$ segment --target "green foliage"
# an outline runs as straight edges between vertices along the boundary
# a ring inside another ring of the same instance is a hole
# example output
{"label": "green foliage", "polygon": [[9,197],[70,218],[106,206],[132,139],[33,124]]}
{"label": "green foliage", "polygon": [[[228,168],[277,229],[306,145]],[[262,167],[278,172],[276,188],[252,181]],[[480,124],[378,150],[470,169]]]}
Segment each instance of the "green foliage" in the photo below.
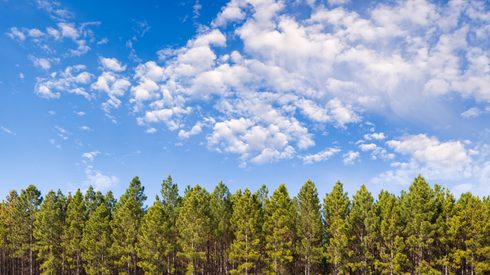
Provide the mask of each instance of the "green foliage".
{"label": "green foliage", "polygon": [[324,233],[324,227],[321,215],[321,208],[315,184],[311,180],[307,180],[300,190],[296,200],[297,208],[297,215],[296,224],[298,241],[297,248],[297,253],[303,267],[304,274],[308,275],[312,273],[315,274],[319,271],[319,263],[321,262],[323,255],[323,249],[322,245]]}
{"label": "green foliage", "polygon": [[341,183],[337,182],[330,193],[326,194],[322,205],[319,200],[315,184],[309,180],[305,182],[295,198],[291,199],[285,185],[280,185],[270,197],[264,184],[254,193],[247,189],[231,194],[226,185],[220,181],[211,194],[199,186],[188,186],[181,199],[177,186],[170,176],[162,182],[161,195],[146,211],[144,205],[146,198],[141,182],[136,176],[117,202],[111,191],[104,195],[90,186],[84,196],[80,190],[66,197],[60,192],[49,191],[43,200],[40,191],[32,184],[18,194],[14,189],[0,204],[0,274],[245,274],[490,274],[490,197],[481,198],[466,192],[456,199],[449,190],[437,185],[431,186],[419,175],[406,191],[397,196],[383,190],[375,200],[365,186],[361,186],[350,200]]}
{"label": "green foliage", "polygon": [[362,274],[370,274],[374,272],[374,263],[376,248],[377,217],[376,217],[374,201],[373,197],[364,185],[362,185],[353,198],[351,209],[348,219],[349,227],[349,244],[349,252],[350,256],[349,265],[352,271]]}
{"label": "green foliage", "polygon": [[182,258],[186,267],[186,272],[190,274],[196,272],[200,273],[204,272],[204,261],[206,257],[207,241],[211,234],[211,225],[209,209],[209,193],[204,189],[198,185],[196,185],[187,192],[184,197],[179,211],[179,215],[177,219],[177,227],[179,231],[178,240],[181,250],[177,255]]}
{"label": "green foliage", "polygon": [[44,199],[39,211],[36,215],[36,219],[34,223],[34,236],[36,240],[35,245],[35,249],[38,253],[38,258],[42,264],[40,266],[41,274],[58,274],[62,272],[63,262],[63,247],[62,243],[64,227],[64,222],[66,207],[66,199],[59,190],[58,194],[51,190]]}
{"label": "green foliage", "polygon": [[85,205],[81,191],[78,189],[74,196],[70,199],[68,204],[65,224],[66,224],[63,237],[63,245],[69,271],[74,272],[77,274],[81,274],[83,268],[81,243],[86,219],[86,212]]}
{"label": "green foliage", "polygon": [[293,205],[285,185],[281,184],[273,193],[271,198],[265,205],[265,213],[266,215],[263,230],[265,234],[265,250],[267,258],[267,263],[271,271],[276,274],[290,274],[292,271],[291,262],[293,261],[293,257],[295,236],[295,215]]}
{"label": "green foliage", "polygon": [[231,219],[231,225],[234,232],[234,239],[230,248],[229,258],[234,264],[235,268],[230,272],[233,274],[252,274],[257,273],[257,266],[260,256],[261,241],[260,237],[261,231],[261,215],[260,211],[261,203],[257,197],[258,196],[253,196],[249,189],[245,189],[245,192],[239,191],[233,196],[233,213]]}
{"label": "green foliage", "polygon": [[167,270],[167,257],[171,251],[171,245],[165,237],[165,231],[168,226],[166,223],[168,222],[164,212],[163,205],[157,196],[154,204],[149,208],[142,221],[141,227],[139,232],[137,248],[137,254],[139,258],[138,266],[142,268],[145,274],[161,274]]}
{"label": "green foliage", "polygon": [[138,264],[136,247],[137,239],[141,220],[144,214],[143,204],[147,197],[144,194],[144,189],[138,177],[134,177],[126,191],[115,205],[111,223],[112,233],[112,240],[113,240],[111,249],[112,255],[115,261],[115,266],[121,274],[133,274],[137,272]]}
{"label": "green foliage", "polygon": [[85,224],[83,232],[81,245],[82,249],[82,258],[84,262],[84,268],[86,273],[90,275],[101,274],[112,274],[112,261],[110,251],[112,242],[111,239],[111,228],[110,221],[111,214],[108,207],[108,204],[102,201],[93,212]]}
{"label": "green foliage", "polygon": [[326,225],[327,240],[326,251],[326,255],[330,268],[331,273],[336,274],[346,274],[348,271],[347,258],[348,260],[348,236],[349,226],[347,219],[349,212],[350,201],[347,195],[343,190],[343,186],[341,182],[337,182],[334,186],[332,192],[326,195],[324,201],[324,214]]}

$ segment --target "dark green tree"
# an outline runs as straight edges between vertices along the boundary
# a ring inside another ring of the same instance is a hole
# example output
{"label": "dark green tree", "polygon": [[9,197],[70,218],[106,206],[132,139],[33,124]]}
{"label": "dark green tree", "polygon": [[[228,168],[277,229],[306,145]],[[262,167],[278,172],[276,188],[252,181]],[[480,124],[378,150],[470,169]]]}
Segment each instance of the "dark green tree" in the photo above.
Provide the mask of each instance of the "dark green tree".
{"label": "dark green tree", "polygon": [[363,184],[356,193],[353,198],[348,220],[349,226],[349,242],[350,256],[349,265],[352,271],[353,272],[359,274],[371,274],[375,272],[374,263],[376,252],[376,245],[377,220],[374,203],[374,198]]}
{"label": "dark green tree", "polygon": [[332,192],[326,195],[324,201],[324,214],[326,226],[327,240],[326,251],[326,255],[330,268],[330,272],[333,274],[346,274],[348,271],[348,230],[347,218],[349,213],[349,208],[350,202],[346,192],[344,194],[342,183],[338,181],[334,186]]}
{"label": "dark green tree", "polygon": [[67,210],[63,242],[65,253],[67,257],[68,271],[75,274],[82,274],[83,270],[82,253],[81,240],[82,242],[83,231],[86,220],[86,210],[83,196],[79,188],[69,202]]}
{"label": "dark green tree", "polygon": [[111,218],[111,214],[108,207],[108,203],[104,201],[97,206],[97,207],[90,216],[84,226],[81,244],[82,250],[82,258],[85,272],[90,275],[108,274],[112,274],[113,262],[111,256],[110,250],[112,242],[111,237],[112,230],[110,224]]}
{"label": "dark green tree", "polygon": [[38,258],[40,262],[40,269],[42,274],[61,274],[65,272],[64,267],[64,248],[62,244],[66,211],[66,199],[60,190],[56,193],[50,190],[43,201],[39,211],[36,215],[36,219],[34,225],[35,249],[38,254]]}
{"label": "dark green tree", "polygon": [[228,260],[227,257],[227,253],[232,240],[233,234],[231,227],[232,205],[230,194],[228,187],[221,181],[215,188],[210,197],[211,234],[212,256],[213,263],[212,264],[212,268],[220,274],[225,274],[228,268],[227,265]]}
{"label": "dark green tree", "polygon": [[323,244],[324,228],[322,220],[320,203],[316,187],[313,181],[309,180],[304,183],[297,196],[297,223],[296,225],[298,238],[297,253],[300,257],[301,264],[305,275],[316,274],[320,271],[319,265],[323,256]]}
{"label": "dark green tree", "polygon": [[376,204],[376,208],[377,216],[379,220],[377,244],[378,257],[375,261],[376,270],[381,274],[404,274],[408,264],[408,259],[404,252],[405,248],[403,233],[403,227],[401,219],[400,206],[400,202],[396,196],[386,191],[381,191]]}
{"label": "dark green tree", "polygon": [[167,260],[172,248],[165,236],[168,220],[164,212],[163,206],[159,198],[157,196],[154,203],[144,215],[139,233],[137,247],[137,252],[139,260],[138,264],[146,274],[161,274],[168,270],[167,266],[169,263]]}
{"label": "dark green tree", "polygon": [[111,251],[115,261],[115,268],[122,274],[137,274],[138,270],[138,261],[136,248],[137,238],[141,221],[144,214],[143,204],[146,199],[144,193],[144,189],[138,177],[134,177],[129,186],[114,207],[111,224],[113,241]]}
{"label": "dark green tree", "polygon": [[296,236],[295,233],[295,210],[285,185],[281,184],[273,193],[270,199],[265,205],[265,221],[263,226],[263,230],[265,234],[265,245],[268,267],[274,274],[289,274],[293,272],[291,262],[292,264]]}
{"label": "dark green tree", "polygon": [[204,189],[198,185],[196,185],[189,190],[184,196],[177,220],[177,227],[179,231],[178,242],[181,250],[178,254],[183,260],[186,267],[186,274],[193,274],[206,272],[205,258],[206,260],[208,250],[207,243],[209,239],[211,230],[209,207],[209,193]]}
{"label": "dark green tree", "polygon": [[229,259],[234,263],[234,267],[231,271],[232,274],[258,274],[258,263],[261,253],[261,232],[260,211],[261,203],[256,196],[253,196],[251,192],[246,188],[244,192],[239,191],[232,196],[233,204],[233,213],[231,219],[231,224],[234,234],[234,239],[230,248]]}

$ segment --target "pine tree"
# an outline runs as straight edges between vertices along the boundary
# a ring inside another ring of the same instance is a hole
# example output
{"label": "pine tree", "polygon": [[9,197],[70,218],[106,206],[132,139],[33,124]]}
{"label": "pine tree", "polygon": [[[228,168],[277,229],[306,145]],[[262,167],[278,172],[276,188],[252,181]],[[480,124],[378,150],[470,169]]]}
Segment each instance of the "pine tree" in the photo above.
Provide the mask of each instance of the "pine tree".
{"label": "pine tree", "polygon": [[178,248],[177,239],[178,235],[177,224],[178,210],[181,203],[181,197],[179,196],[177,184],[173,183],[173,178],[169,175],[167,179],[162,182],[161,194],[162,196],[162,205],[164,214],[167,220],[166,227],[164,230],[164,237],[168,242],[170,246],[170,252],[167,257],[167,274],[174,273],[177,267],[176,259]]}
{"label": "pine tree", "polygon": [[265,213],[266,215],[263,230],[266,235],[265,240],[265,246],[268,264],[271,271],[276,274],[287,274],[292,273],[292,267],[290,263],[293,261],[293,257],[295,236],[295,218],[293,205],[285,185],[281,184],[273,193],[270,199],[265,206]]}
{"label": "pine tree", "polygon": [[332,192],[326,195],[324,201],[324,213],[326,225],[327,241],[326,254],[329,265],[331,265],[331,274],[343,274],[347,273],[347,264],[348,228],[347,217],[349,213],[349,208],[350,202],[346,192],[344,194],[342,183],[338,182],[334,186]]}
{"label": "pine tree", "polygon": [[450,232],[456,239],[452,255],[454,264],[453,265],[457,272],[463,274],[487,274],[490,270],[490,248],[489,237],[490,231],[488,210],[484,203],[477,197],[475,197],[469,193],[463,193],[455,206],[455,212],[450,224]]}
{"label": "pine tree", "polygon": [[376,210],[379,221],[377,244],[377,249],[380,257],[375,262],[376,270],[381,274],[404,274],[407,265],[408,259],[404,253],[405,246],[404,239],[402,235],[403,231],[403,227],[401,219],[400,208],[400,203],[396,196],[386,191],[382,191],[379,196],[376,206]]}
{"label": "pine tree", "polygon": [[145,274],[162,274],[169,268],[165,265],[168,265],[167,259],[171,251],[171,245],[165,237],[165,231],[168,226],[168,220],[164,212],[163,206],[159,198],[156,197],[154,204],[150,207],[144,216],[141,225],[138,238],[137,249],[138,258],[139,258],[138,266],[142,268]]}
{"label": "pine tree", "polygon": [[254,197],[249,190],[245,189],[243,193],[240,191],[233,195],[233,213],[231,219],[231,225],[235,236],[230,248],[229,258],[235,266],[231,273],[234,274],[257,274],[257,263],[260,257],[261,241],[260,236],[261,230],[260,215],[260,203],[255,195]]}
{"label": "pine tree", "polygon": [[111,224],[113,241],[111,249],[112,254],[115,260],[116,267],[121,274],[136,274],[138,270],[136,245],[139,228],[141,220],[144,214],[143,204],[146,199],[144,193],[144,189],[138,177],[134,177],[125,192],[115,206]]}
{"label": "pine tree", "polygon": [[210,197],[210,205],[211,225],[212,235],[213,267],[216,272],[220,274],[226,274],[228,269],[227,264],[227,253],[232,240],[232,233],[230,221],[232,214],[232,204],[228,187],[223,182],[219,182]]}
{"label": "pine tree", "polygon": [[205,273],[205,263],[207,248],[207,242],[209,238],[211,229],[209,207],[209,193],[204,189],[198,185],[196,185],[187,192],[184,196],[177,220],[177,227],[179,231],[178,240],[181,250],[178,254],[183,260],[186,266],[186,274]]}
{"label": "pine tree", "polygon": [[375,245],[376,237],[377,223],[373,197],[364,184],[360,188],[355,194],[352,201],[351,211],[348,217],[350,241],[349,239],[350,253],[350,261],[349,265],[352,271],[361,274],[370,274],[374,272],[374,258],[376,254],[376,249]]}
{"label": "pine tree", "polygon": [[63,244],[67,258],[67,262],[69,271],[77,274],[82,274],[83,268],[81,243],[83,234],[84,225],[86,220],[86,211],[83,196],[79,188],[73,197],[69,201],[66,218],[66,225],[63,240]]}
{"label": "pine tree", "polygon": [[319,265],[323,256],[322,241],[323,243],[324,229],[321,213],[321,208],[316,187],[313,181],[307,180],[298,193],[296,201],[297,206],[296,208],[298,212],[296,225],[298,238],[297,253],[300,257],[301,264],[305,275],[313,273],[315,274],[319,272]]}
{"label": "pine tree", "polygon": [[2,254],[2,260],[0,263],[0,274],[15,273],[14,256],[14,248],[16,248],[12,246],[11,240],[15,238],[12,237],[16,234],[14,226],[16,222],[16,213],[15,209],[18,202],[18,196],[17,191],[13,190],[9,192],[6,198],[2,203],[2,213],[1,220],[2,230],[1,234]]}
{"label": "pine tree", "polygon": [[[25,190],[21,190],[20,196],[15,201],[10,213],[11,221],[10,226],[11,232],[8,236],[12,251],[12,256],[15,258],[20,258],[21,264],[21,272],[31,274],[31,275],[35,273],[36,265],[35,261],[36,257],[34,246],[35,239],[33,234],[34,230],[34,221],[42,200],[40,191],[33,185],[29,185]],[[29,271],[24,271],[26,267]]]}
{"label": "pine tree", "polygon": [[107,203],[103,200],[97,207],[90,216],[84,226],[81,245],[82,249],[82,258],[85,272],[90,275],[109,274],[113,274],[112,269],[112,261],[110,252],[111,244],[111,228],[110,224],[111,218],[111,214]]}
{"label": "pine tree", "polygon": [[38,253],[38,257],[40,261],[41,274],[57,274],[64,273],[63,264],[64,265],[62,240],[63,238],[64,224],[66,205],[66,199],[60,191],[57,193],[50,191],[46,196],[42,203],[39,211],[36,215],[36,219],[34,225],[35,248]]}
{"label": "pine tree", "polygon": [[413,182],[405,196],[402,197],[402,215],[405,222],[405,240],[407,247],[409,259],[411,261],[412,271],[417,274],[425,274],[435,272],[433,264],[435,261],[431,252],[433,246],[435,230],[434,225],[437,217],[436,215],[434,191],[425,180],[422,176],[418,176]]}
{"label": "pine tree", "polygon": [[434,186],[435,197],[436,217],[434,243],[434,251],[437,258],[436,263],[440,272],[446,275],[450,273],[450,248],[454,240],[448,233],[450,224],[450,220],[453,214],[453,210],[455,202],[455,199],[449,190],[445,189],[438,185]]}

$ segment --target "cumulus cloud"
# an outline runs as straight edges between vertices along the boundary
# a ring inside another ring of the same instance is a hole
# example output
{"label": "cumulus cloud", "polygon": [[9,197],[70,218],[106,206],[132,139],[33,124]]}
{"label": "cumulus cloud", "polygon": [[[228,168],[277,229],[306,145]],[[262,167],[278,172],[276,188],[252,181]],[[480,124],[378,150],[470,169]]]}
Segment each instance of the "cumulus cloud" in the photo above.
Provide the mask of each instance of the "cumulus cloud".
{"label": "cumulus cloud", "polygon": [[418,134],[387,141],[387,145],[397,153],[405,157],[405,160],[395,160],[390,164],[392,169],[385,172],[375,178],[374,182],[388,182],[404,184],[410,183],[412,178],[418,174],[422,174],[430,179],[449,180],[455,181],[467,179],[475,176],[476,171],[478,164],[473,160],[472,155],[479,153],[473,149],[467,148],[464,142],[456,141],[441,141],[435,137],[428,136],[424,134]]}
{"label": "cumulus cloud", "polygon": [[85,183],[88,185],[92,185],[95,190],[102,191],[109,190],[115,186],[119,183],[119,179],[116,176],[112,175],[106,175],[104,174],[100,171],[96,169],[91,165],[88,165],[85,170],[85,174],[86,178]]}
{"label": "cumulus cloud", "polygon": [[86,71],[85,65],[75,65],[66,67],[64,71],[51,73],[48,77],[39,77],[36,81],[35,90],[38,95],[45,98],[59,98],[62,93],[67,93],[80,95],[88,99],[91,99],[91,94],[86,89],[87,85],[90,83],[94,76],[90,73]]}
{"label": "cumulus cloud", "polygon": [[345,154],[343,154],[343,163],[346,165],[353,165],[357,159],[358,159],[360,155],[359,152],[354,151],[350,151]]}
{"label": "cumulus cloud", "polygon": [[123,66],[116,58],[110,58],[100,57],[99,60],[100,64],[102,65],[104,69],[109,70],[116,72],[121,72],[125,70],[127,66]]}
{"label": "cumulus cloud", "polygon": [[333,148],[327,148],[317,153],[303,156],[302,159],[304,163],[309,164],[326,160],[338,153],[340,152],[340,148],[331,147]]}
{"label": "cumulus cloud", "polygon": [[100,152],[98,151],[89,151],[91,152],[86,152],[82,154],[82,158],[86,160],[91,162],[92,161],[94,160],[96,156],[100,154]]}

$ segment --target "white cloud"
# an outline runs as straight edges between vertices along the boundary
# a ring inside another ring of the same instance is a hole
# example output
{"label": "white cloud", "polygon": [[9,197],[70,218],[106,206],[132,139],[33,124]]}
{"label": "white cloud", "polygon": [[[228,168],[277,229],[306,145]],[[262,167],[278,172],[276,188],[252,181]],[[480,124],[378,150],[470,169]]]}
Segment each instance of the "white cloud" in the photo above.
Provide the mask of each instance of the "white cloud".
{"label": "white cloud", "polygon": [[23,31],[19,29],[16,27],[12,27],[9,32],[6,33],[6,35],[10,37],[10,38],[15,40],[24,41],[26,38],[26,36]]}
{"label": "white cloud", "polygon": [[64,71],[51,73],[48,77],[42,78],[37,78],[35,90],[38,95],[45,98],[59,98],[62,93],[68,93],[81,95],[88,99],[92,98],[90,94],[85,88],[90,82],[93,77],[93,75],[86,71],[86,67],[83,65],[72,66],[66,67]]}
{"label": "white cloud", "polygon": [[127,66],[123,66],[116,58],[109,58],[101,57],[100,56],[99,61],[102,65],[104,69],[116,72],[120,72],[125,71],[126,67]]}
{"label": "white cloud", "polygon": [[88,126],[84,125],[80,127],[81,130],[87,132],[93,131],[91,130],[93,129]]}
{"label": "white cloud", "polygon": [[153,134],[157,132],[157,129],[152,127],[150,129],[149,127],[146,131],[146,133],[151,134]]}
{"label": "white cloud", "polygon": [[91,152],[86,152],[82,154],[82,158],[88,161],[92,162],[100,153],[99,151],[89,151]]}
{"label": "white cloud", "polygon": [[42,58],[32,57],[32,61],[34,65],[44,70],[49,70],[51,68],[51,64],[49,60],[45,58]]}
{"label": "white cloud", "polygon": [[372,143],[368,143],[370,144],[362,144],[359,146],[361,150],[361,151],[365,152],[369,151],[373,151],[377,149],[378,148],[376,144]]}
{"label": "white cloud", "polygon": [[76,111],[76,115],[77,115],[81,117],[85,116],[87,114],[85,112],[81,111],[77,112]]}
{"label": "white cloud", "polygon": [[350,165],[354,164],[357,159],[358,159],[360,155],[359,152],[351,151],[350,151],[345,154],[343,154],[343,163],[346,165]]}
{"label": "white cloud", "polygon": [[331,147],[333,148],[327,148],[317,153],[303,156],[302,159],[304,163],[309,164],[326,160],[338,153],[340,152],[340,148]]}
{"label": "white cloud", "polygon": [[202,126],[200,122],[198,122],[188,131],[186,131],[181,129],[178,134],[179,138],[184,139],[186,139],[190,137],[198,134],[201,133],[202,129]]}
{"label": "white cloud", "polygon": [[119,183],[119,179],[116,176],[112,175],[113,176],[103,174],[102,172],[96,169],[92,166],[88,165],[85,170],[86,180],[87,181],[85,181],[87,185],[91,185],[93,186],[95,190],[102,191],[109,190],[115,186]]}
{"label": "white cloud", "polygon": [[0,126],[0,129],[4,132],[10,135],[16,135],[16,133],[15,133],[9,129],[3,126]]}

